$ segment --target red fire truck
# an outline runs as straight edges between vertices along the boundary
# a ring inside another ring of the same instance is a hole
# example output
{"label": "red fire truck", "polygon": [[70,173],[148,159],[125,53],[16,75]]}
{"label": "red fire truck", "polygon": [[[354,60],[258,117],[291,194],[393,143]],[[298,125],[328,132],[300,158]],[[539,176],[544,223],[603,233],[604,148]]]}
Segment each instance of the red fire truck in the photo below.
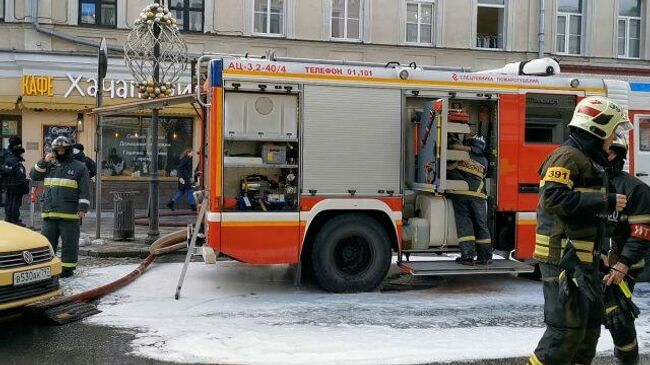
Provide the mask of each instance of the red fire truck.
{"label": "red fire truck", "polygon": [[[198,99],[208,107],[206,186],[210,206],[205,218],[207,243],[202,250],[208,262],[217,252],[248,264],[290,264],[310,273],[324,290],[336,292],[365,291],[377,287],[388,271],[394,252],[400,268],[414,275],[431,275],[530,272],[535,240],[535,210],[538,199],[539,180],[537,170],[544,157],[567,138],[569,121],[578,100],[590,95],[605,95],[626,106],[630,86],[622,81],[552,76],[508,75],[497,72],[478,73],[447,71],[388,63],[385,67],[361,63],[330,62],[321,60],[240,57],[215,55],[200,58],[198,70],[207,68],[207,87],[199,92]],[[449,259],[459,250],[453,211],[445,192],[466,189],[463,181],[448,180],[446,170],[453,162],[469,158],[466,152],[449,149],[448,135],[464,136],[478,133],[486,137],[489,150],[489,168],[486,185],[489,196],[488,213],[494,245],[503,258],[483,266],[462,266]],[[422,116],[428,114],[435,147],[428,157],[420,151]],[[426,182],[419,179],[418,173],[427,157],[435,166]]]}

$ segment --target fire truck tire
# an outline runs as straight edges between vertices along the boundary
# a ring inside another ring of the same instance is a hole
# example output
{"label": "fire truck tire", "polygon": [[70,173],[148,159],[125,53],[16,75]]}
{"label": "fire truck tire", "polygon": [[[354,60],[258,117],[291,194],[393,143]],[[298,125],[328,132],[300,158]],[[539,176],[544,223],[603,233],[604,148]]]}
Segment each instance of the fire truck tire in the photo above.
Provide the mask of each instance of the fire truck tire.
{"label": "fire truck tire", "polygon": [[385,277],[389,269],[391,261],[391,247],[390,240],[385,230],[374,218],[361,214],[343,214],[328,221],[317,234],[314,243],[312,254],[312,263],[314,277],[318,285],[326,291],[344,293],[369,291],[375,289]]}

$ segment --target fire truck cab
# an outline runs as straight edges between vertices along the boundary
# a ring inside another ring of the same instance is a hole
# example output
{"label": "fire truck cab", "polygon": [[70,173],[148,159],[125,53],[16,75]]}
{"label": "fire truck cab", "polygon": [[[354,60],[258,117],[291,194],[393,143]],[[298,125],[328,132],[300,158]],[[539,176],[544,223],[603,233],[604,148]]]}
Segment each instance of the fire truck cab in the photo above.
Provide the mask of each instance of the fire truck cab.
{"label": "fire truck cab", "polygon": [[[499,72],[474,73],[391,63],[383,65],[312,60],[213,55],[200,58],[198,69],[206,69],[208,86],[197,97],[208,108],[206,185],[210,206],[205,218],[207,245],[203,246],[204,257],[213,258],[216,252],[248,264],[290,264],[310,274],[323,289],[335,292],[367,291],[376,288],[385,277],[395,252],[399,268],[414,275],[430,275],[532,272],[530,263],[535,245],[535,212],[539,182],[537,171],[544,158],[568,136],[568,123],[578,100],[589,95],[606,95],[627,106],[628,83],[598,79],[503,74]],[[454,149],[447,142],[452,137],[462,139],[480,133],[487,140],[489,167],[487,174],[488,214],[493,243],[502,257],[491,265],[463,266],[452,261],[459,248],[453,210],[446,193],[451,190],[467,190],[466,182],[447,179],[447,170],[453,163],[470,158],[467,152]]]}

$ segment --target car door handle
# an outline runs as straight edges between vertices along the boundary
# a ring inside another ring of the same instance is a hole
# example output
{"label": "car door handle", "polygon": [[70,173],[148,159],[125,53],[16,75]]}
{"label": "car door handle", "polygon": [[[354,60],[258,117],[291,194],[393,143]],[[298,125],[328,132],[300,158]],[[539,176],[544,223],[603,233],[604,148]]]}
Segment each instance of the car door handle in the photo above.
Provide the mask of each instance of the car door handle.
{"label": "car door handle", "polygon": [[645,172],[640,172],[636,173],[636,176],[639,177],[645,177],[649,176],[649,174]]}

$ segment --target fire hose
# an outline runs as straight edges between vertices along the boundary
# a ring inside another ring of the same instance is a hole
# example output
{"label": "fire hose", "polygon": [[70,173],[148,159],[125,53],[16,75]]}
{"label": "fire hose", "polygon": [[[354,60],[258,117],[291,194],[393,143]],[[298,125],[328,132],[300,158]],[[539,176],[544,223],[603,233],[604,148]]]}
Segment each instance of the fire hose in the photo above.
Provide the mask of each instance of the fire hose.
{"label": "fire hose", "polygon": [[[112,282],[91,290],[68,296],[60,297],[46,302],[35,304],[29,308],[33,311],[43,313],[52,320],[59,324],[67,323],[73,320],[80,319],[87,315],[78,316],[78,318],[61,320],[46,312],[53,308],[77,302],[89,302],[98,299],[123,287],[132,282],[144,273],[158,257],[181,249],[186,247],[187,234],[187,230],[179,230],[161,237],[152,244],[149,249],[149,254],[137,268],[123,277]],[[57,317],[62,316],[58,312]]]}
{"label": "fire hose", "polygon": [[[149,254],[141,264],[134,270],[120,279],[91,290],[68,296],[61,297],[45,302],[29,306],[29,310],[59,325],[75,321],[100,312],[97,308],[89,303],[121,288],[132,282],[143,274],[153,263],[158,256],[164,255],[187,247],[188,230],[184,229],[166,235],[156,240],[149,248]],[[208,202],[203,200],[208,192],[195,192],[194,196],[200,207],[198,215],[193,227],[188,249],[176,290],[175,299],[178,300],[191,257],[194,251],[201,224],[206,214]]]}

